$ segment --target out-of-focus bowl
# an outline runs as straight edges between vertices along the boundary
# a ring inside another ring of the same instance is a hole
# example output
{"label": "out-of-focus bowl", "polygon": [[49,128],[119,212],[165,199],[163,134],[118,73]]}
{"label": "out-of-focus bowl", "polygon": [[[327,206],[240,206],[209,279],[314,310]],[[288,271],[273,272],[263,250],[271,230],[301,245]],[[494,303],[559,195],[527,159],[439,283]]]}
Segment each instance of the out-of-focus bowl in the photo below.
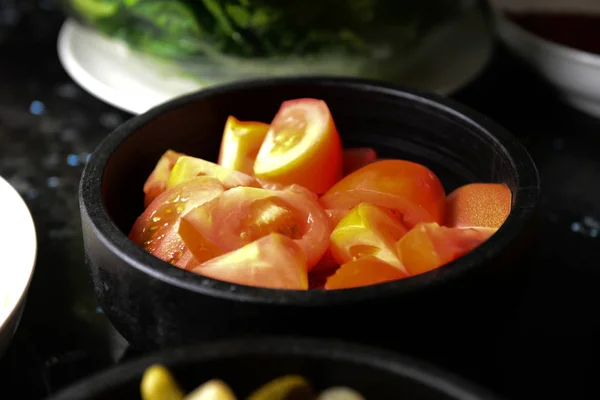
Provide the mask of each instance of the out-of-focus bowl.
{"label": "out-of-focus bowl", "polygon": [[392,399],[451,400],[492,400],[498,398],[452,375],[420,362],[391,353],[365,347],[336,342],[305,339],[284,339],[262,338],[254,339],[216,342],[187,348],[173,349],[122,365],[93,377],[61,392],[48,400],[65,400],[69,399],[88,400],[134,400],[140,398],[140,381],[145,369],[155,363],[161,363],[169,368],[178,382],[189,392],[204,382],[216,378],[225,381],[236,393],[240,399],[269,380],[288,374],[301,374],[319,391],[334,386],[348,386],[358,391],[369,400]]}
{"label": "out-of-focus bowl", "polygon": [[[505,16],[504,9],[496,7],[495,20],[499,37],[515,54],[558,90],[561,99],[575,108],[594,116],[600,117],[600,55],[584,51],[548,40],[525,29]],[[553,6],[543,12],[559,12],[559,10],[569,10],[570,1],[552,2]],[[592,3],[592,1],[579,1],[578,3],[595,5],[595,12],[600,13],[599,3]],[[503,2],[498,0],[498,4]],[[539,6],[536,11],[543,6]]]}
{"label": "out-of-focus bowl", "polygon": [[[127,122],[107,137],[93,153],[82,175],[80,201],[86,255],[98,299],[106,314],[127,340],[139,347],[170,346],[208,338],[259,333],[290,333],[353,338],[380,343],[387,339],[396,344],[425,342],[428,347],[435,343],[430,340],[440,329],[450,336],[469,323],[481,327],[487,317],[496,318],[494,305],[504,309],[513,297],[509,295],[511,283],[519,280],[523,272],[513,273],[518,257],[526,247],[534,221],[541,184],[535,166],[524,147],[506,131],[486,118],[450,100],[368,81],[337,78],[287,78],[241,82],[203,91],[169,102]],[[143,208],[143,184],[162,153],[169,148],[213,161],[217,159],[223,126],[227,117],[232,114],[241,119],[270,121],[283,100],[304,97],[321,98],[329,105],[345,146],[373,146],[383,158],[405,158],[425,164],[438,174],[448,191],[464,183],[475,181],[506,183],[513,193],[514,204],[508,219],[497,233],[473,252],[441,268],[415,277],[373,286],[337,291],[285,291],[243,286],[214,280],[179,269],[156,258],[128,239],[127,234]],[[483,316],[480,307],[489,307]]]}
{"label": "out-of-focus bowl", "polygon": [[0,250],[2,257],[0,264],[0,357],[5,352],[18,326],[22,313],[29,285],[34,269],[37,247],[35,227],[30,213],[26,205],[18,193],[7,181],[0,177],[0,206],[5,212],[2,218],[3,227],[0,231]]}

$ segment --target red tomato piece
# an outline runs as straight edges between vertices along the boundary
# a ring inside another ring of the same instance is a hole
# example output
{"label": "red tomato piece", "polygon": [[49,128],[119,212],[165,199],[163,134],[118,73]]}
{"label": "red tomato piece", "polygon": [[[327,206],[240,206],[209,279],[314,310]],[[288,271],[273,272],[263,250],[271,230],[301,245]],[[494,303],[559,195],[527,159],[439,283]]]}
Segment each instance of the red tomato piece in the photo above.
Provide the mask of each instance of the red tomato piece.
{"label": "red tomato piece", "polygon": [[170,188],[157,197],[136,221],[129,235],[130,239],[141,246],[149,252],[159,258],[175,265],[180,261],[187,249],[178,232],[181,217],[191,210],[213,199],[223,193],[224,189],[217,179],[205,177],[197,177],[180,185]]}
{"label": "red tomato piece", "polygon": [[467,254],[489,238],[497,230],[488,228],[478,229],[465,229],[444,227],[434,223],[420,223],[409,231],[397,244],[397,251],[404,266],[411,275],[423,273],[437,268]]}
{"label": "red tomato piece", "polygon": [[444,214],[445,200],[445,194],[443,186],[435,174],[423,165],[403,160],[385,160],[372,163],[360,169],[345,177],[330,189],[320,200],[321,204],[327,209],[350,210],[362,202],[367,202],[396,211],[403,216],[403,221],[409,228],[420,222],[442,222]]}
{"label": "red tomato piece", "polygon": [[177,161],[170,174],[167,185],[168,188],[178,185],[198,176],[205,176],[215,178],[227,189],[242,186],[248,186],[259,187],[258,182],[252,177],[241,172],[233,170],[205,160],[188,156],[182,156]]}
{"label": "red tomato piece", "polygon": [[269,128],[269,125],[261,122],[247,121],[240,121],[231,115],[227,120],[223,134],[219,157],[218,164],[226,168],[236,170],[249,175],[253,175],[253,168],[256,157]]}
{"label": "red tomato piece", "polygon": [[183,253],[181,257],[174,265],[182,269],[189,270],[190,270],[200,265],[199,261],[195,259],[192,253],[189,249],[186,249]]}
{"label": "red tomato piece", "polygon": [[343,155],[344,175],[347,175],[373,162],[377,159],[377,154],[375,150],[371,148],[349,148],[344,150]]}
{"label": "red tomato piece", "polygon": [[257,178],[286,185],[298,184],[318,194],[324,193],[342,177],[343,170],[342,151],[341,141],[329,109],[324,101],[313,99],[299,99],[284,102],[271,124],[268,132],[257,156],[254,166],[254,173]]}
{"label": "red tomato piece", "polygon": [[144,205],[145,208],[149,206],[152,201],[167,189],[167,184],[171,171],[179,158],[185,154],[176,152],[172,150],[167,150],[161,157],[150,175],[144,185],[143,190],[145,194]]}
{"label": "red tomato piece", "polygon": [[224,255],[212,259],[193,269],[193,272],[215,279],[243,285],[277,289],[300,290],[308,290],[308,284],[306,260],[304,253],[292,239],[280,234],[272,233]]}
{"label": "red tomato piece", "polygon": [[[178,231],[178,233],[189,251],[196,265],[224,254],[226,251],[216,244],[211,241],[195,230],[193,226],[186,219],[181,219]],[[191,264],[192,262],[186,260],[186,266],[184,269],[188,269],[187,266]]]}
{"label": "red tomato piece", "polygon": [[331,230],[326,214],[314,197],[309,196],[302,192],[289,189],[278,191],[245,187],[238,187],[227,191],[218,197],[193,210],[184,217],[199,234],[226,251],[232,251],[271,233],[280,233],[294,240],[306,254],[309,270],[315,265],[323,255],[328,247]]}
{"label": "red tomato piece", "polygon": [[506,185],[502,184],[475,183],[463,186],[456,189],[447,197],[446,206],[446,213],[445,224],[451,227],[470,228],[474,227],[499,228],[504,222],[510,213],[512,205],[512,195],[510,190]]}
{"label": "red tomato piece", "polygon": [[403,274],[408,276],[396,252],[395,244],[407,231],[403,224],[399,222],[389,210],[369,203],[361,203],[347,214],[340,222],[330,235],[330,249],[333,256],[340,265],[367,256],[372,256],[400,270]]}
{"label": "red tomato piece", "polygon": [[403,272],[373,256],[368,256],[343,264],[334,274],[327,278],[324,288],[328,290],[345,289],[377,284],[405,278],[406,276]]}

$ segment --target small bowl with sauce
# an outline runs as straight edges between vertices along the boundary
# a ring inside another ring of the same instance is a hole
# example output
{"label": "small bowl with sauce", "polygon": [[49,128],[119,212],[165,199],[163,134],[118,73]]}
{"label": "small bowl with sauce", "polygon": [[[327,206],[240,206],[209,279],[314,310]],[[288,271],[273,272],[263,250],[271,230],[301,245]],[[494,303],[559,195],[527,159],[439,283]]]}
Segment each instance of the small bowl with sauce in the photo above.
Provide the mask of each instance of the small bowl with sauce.
{"label": "small bowl with sauce", "polygon": [[593,0],[495,0],[496,10],[496,23],[499,36],[514,53],[535,70],[547,81],[558,89],[563,100],[575,108],[600,118],[600,2]]}

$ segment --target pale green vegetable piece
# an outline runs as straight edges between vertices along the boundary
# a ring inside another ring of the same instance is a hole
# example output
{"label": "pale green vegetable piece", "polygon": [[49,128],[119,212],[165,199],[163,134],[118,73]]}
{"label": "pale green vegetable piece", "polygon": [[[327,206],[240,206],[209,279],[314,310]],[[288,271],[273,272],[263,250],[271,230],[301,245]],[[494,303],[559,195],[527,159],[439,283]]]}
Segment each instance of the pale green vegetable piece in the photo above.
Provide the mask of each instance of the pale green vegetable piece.
{"label": "pale green vegetable piece", "polygon": [[236,397],[229,386],[223,382],[219,380],[212,380],[205,383],[199,387],[191,393],[186,396],[184,400],[237,400]]}
{"label": "pale green vegetable piece", "polygon": [[322,392],[316,400],[365,400],[364,397],[354,390],[347,387],[332,387]]}

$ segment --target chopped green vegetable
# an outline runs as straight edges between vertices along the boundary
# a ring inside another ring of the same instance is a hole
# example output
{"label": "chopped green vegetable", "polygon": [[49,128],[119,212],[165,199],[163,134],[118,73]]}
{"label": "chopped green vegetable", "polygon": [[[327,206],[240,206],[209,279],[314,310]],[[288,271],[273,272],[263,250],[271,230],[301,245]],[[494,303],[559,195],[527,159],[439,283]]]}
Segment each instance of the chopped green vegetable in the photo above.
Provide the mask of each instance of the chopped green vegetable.
{"label": "chopped green vegetable", "polygon": [[[319,64],[323,72],[347,69],[354,72],[369,73],[361,60],[371,60],[370,69],[377,72],[382,61],[398,59],[419,44],[419,40],[431,29],[463,11],[469,1],[441,0],[321,0],[315,3],[299,0],[67,0],[72,10],[82,19],[107,34],[124,40],[134,49],[183,62],[203,57],[203,63],[213,64],[217,70],[225,65],[232,66],[265,59],[281,61],[302,60],[312,66]],[[247,69],[260,71],[259,67],[251,65]],[[331,62],[331,68],[325,69],[326,64]]]}

